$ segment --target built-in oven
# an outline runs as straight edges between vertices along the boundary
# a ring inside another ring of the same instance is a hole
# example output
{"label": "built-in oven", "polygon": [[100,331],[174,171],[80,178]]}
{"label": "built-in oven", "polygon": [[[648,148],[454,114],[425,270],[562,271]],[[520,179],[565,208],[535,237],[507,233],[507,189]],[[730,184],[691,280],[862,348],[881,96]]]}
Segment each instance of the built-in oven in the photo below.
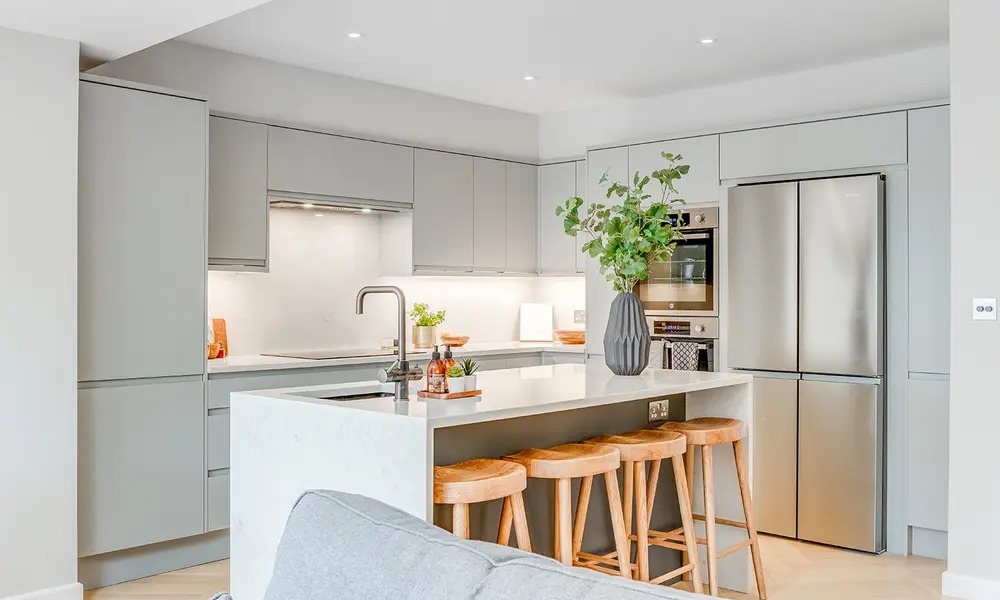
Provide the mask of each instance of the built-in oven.
{"label": "built-in oven", "polygon": [[677,240],[673,253],[667,260],[649,265],[649,273],[646,280],[638,284],[637,290],[647,315],[718,316],[719,209],[715,206],[681,211],[672,217],[679,227],[683,237]]}
{"label": "built-in oven", "polygon": [[650,367],[692,371],[706,371],[713,372],[717,370],[716,351],[719,339],[719,321],[717,317],[693,317],[647,316],[647,322],[651,336]]}

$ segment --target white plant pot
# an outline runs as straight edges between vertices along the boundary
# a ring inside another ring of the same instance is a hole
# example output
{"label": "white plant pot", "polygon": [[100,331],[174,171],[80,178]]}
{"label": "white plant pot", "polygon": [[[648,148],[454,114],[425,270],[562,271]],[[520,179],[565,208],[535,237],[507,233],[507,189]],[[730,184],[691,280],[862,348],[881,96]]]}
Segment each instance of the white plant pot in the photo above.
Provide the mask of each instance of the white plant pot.
{"label": "white plant pot", "polygon": [[464,378],[465,391],[472,391],[477,390],[477,375],[467,375]]}
{"label": "white plant pot", "polygon": [[466,391],[465,377],[448,377],[447,381],[448,385],[448,393],[460,393]]}

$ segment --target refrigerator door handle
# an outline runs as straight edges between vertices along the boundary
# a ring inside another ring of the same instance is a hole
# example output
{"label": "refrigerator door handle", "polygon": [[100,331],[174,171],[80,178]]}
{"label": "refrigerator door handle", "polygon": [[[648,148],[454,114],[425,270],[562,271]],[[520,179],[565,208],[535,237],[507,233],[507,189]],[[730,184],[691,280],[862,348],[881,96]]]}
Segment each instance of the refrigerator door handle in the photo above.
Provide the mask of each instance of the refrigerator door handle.
{"label": "refrigerator door handle", "polygon": [[806,381],[853,384],[860,385],[883,385],[883,377],[873,377],[821,374],[801,373],[801,380]]}
{"label": "refrigerator door handle", "polygon": [[743,374],[751,375],[755,377],[772,379],[793,380],[798,380],[802,378],[802,374],[795,372],[769,371],[756,369],[734,368],[733,371]]}

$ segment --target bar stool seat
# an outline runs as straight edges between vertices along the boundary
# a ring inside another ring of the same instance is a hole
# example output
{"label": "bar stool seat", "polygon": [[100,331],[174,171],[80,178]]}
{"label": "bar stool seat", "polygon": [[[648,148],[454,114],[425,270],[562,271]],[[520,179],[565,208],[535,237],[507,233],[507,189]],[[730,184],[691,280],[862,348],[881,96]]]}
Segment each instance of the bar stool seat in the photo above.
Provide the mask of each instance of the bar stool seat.
{"label": "bar stool seat", "polygon": [[688,445],[701,446],[731,443],[744,438],[746,434],[744,422],[736,419],[708,417],[694,419],[683,422],[669,422],[661,426],[660,430],[680,432],[685,436]]}
{"label": "bar stool seat", "polygon": [[[527,449],[504,458],[522,465],[526,469],[528,477],[555,480],[554,558],[567,565],[589,566],[581,562],[581,549],[583,529],[586,519],[594,476],[603,475],[608,496],[610,518],[614,535],[616,551],[621,555],[627,555],[629,546],[618,489],[617,472],[620,461],[620,453],[614,447],[577,443],[572,443],[545,449]],[[573,478],[582,478],[580,489],[580,498],[574,519],[571,494],[571,482]],[[619,567],[618,571],[596,566],[591,568],[610,574],[620,574],[623,578],[631,579],[631,570],[626,560]],[[511,516],[505,513],[501,523],[501,531],[508,527]]]}
{"label": "bar stool seat", "polygon": [[608,446],[618,449],[622,462],[636,462],[658,460],[685,453],[687,443],[684,435],[663,430],[654,430],[644,429],[621,434],[602,435],[585,441],[585,444]]}
{"label": "bar stool seat", "polygon": [[527,483],[526,469],[519,464],[497,459],[474,459],[448,466],[435,466],[434,471],[433,500],[434,504],[448,504],[453,506],[452,533],[464,539],[469,539],[469,504],[500,499],[504,500],[498,543],[508,544],[509,540],[511,523],[516,531],[518,544],[522,550],[531,551],[526,514],[522,493]]}

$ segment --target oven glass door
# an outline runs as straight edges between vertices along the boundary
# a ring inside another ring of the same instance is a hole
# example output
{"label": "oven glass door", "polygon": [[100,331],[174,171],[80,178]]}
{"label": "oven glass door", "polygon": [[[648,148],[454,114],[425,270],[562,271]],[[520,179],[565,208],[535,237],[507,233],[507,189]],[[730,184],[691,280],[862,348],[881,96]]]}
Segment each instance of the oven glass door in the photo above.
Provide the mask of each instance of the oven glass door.
{"label": "oven glass door", "polygon": [[665,262],[650,264],[648,279],[639,285],[639,294],[646,311],[668,312],[693,311],[714,313],[717,309],[715,305],[715,292],[714,288],[716,259],[713,235],[707,232],[686,233],[684,239],[678,241],[671,257]]}

